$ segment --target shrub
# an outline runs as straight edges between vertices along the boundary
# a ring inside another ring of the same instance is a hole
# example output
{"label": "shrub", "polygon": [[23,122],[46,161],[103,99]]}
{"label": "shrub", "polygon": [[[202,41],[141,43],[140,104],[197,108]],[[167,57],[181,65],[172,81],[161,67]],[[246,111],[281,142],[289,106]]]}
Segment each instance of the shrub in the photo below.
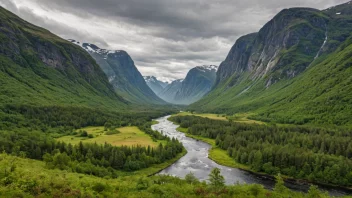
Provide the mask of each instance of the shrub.
{"label": "shrub", "polygon": [[106,132],[105,131],[105,135],[112,135],[121,133],[121,132],[115,129],[114,130],[110,130]]}

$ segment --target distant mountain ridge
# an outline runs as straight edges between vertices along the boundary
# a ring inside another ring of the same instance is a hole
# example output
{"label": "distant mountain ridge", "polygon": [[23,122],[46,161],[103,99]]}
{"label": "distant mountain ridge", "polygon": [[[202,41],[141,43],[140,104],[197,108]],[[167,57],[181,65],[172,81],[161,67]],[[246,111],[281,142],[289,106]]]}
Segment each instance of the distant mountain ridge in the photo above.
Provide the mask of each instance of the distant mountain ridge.
{"label": "distant mountain ridge", "polygon": [[152,89],[154,93],[158,95],[159,93],[163,91],[164,88],[168,85],[170,84],[166,82],[163,82],[157,79],[156,77],[152,76],[145,76],[143,77],[148,86]]}
{"label": "distant mountain ridge", "polygon": [[110,50],[102,49],[97,46],[93,44],[87,43],[83,43],[69,38],[69,41],[81,47],[87,51],[96,61],[101,68],[107,76],[110,82],[113,86],[118,94],[122,96],[127,100],[133,103],[142,104],[166,104],[163,100],[158,97],[149,87],[146,83],[143,77],[134,64],[133,60],[128,54],[128,53],[122,50]]}
{"label": "distant mountain ridge", "polygon": [[216,72],[219,66],[211,65],[205,65],[201,66],[198,66],[190,70],[187,75],[185,79],[179,79],[174,81],[163,88],[159,81],[155,77],[151,77],[145,78],[148,84],[159,97],[168,102],[176,104],[187,105],[197,101],[203,97],[203,96],[209,92],[214,84],[216,77]]}
{"label": "distant mountain ridge", "polygon": [[168,85],[160,92],[159,92],[158,96],[164,100],[170,103],[177,104],[178,104],[176,100],[175,101],[175,97],[177,93],[181,88],[182,87],[182,83],[184,79],[178,79],[173,81]]}
{"label": "distant mountain ridge", "polygon": [[175,96],[175,101],[177,101],[177,104],[181,104],[188,105],[195,102],[199,100],[210,91],[214,84],[216,78],[216,74],[218,67],[219,66],[211,65],[205,65],[203,66],[199,66],[194,68],[189,71],[185,79],[182,83],[180,90],[179,89]]}

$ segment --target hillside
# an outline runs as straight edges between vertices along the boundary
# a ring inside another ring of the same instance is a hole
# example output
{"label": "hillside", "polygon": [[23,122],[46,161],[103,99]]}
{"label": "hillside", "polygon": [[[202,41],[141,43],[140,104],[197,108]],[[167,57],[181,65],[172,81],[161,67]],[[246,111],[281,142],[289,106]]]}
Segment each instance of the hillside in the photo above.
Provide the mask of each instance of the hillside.
{"label": "hillside", "polygon": [[147,85],[143,77],[134,64],[134,62],[127,52],[120,50],[110,50],[102,49],[95,45],[94,44],[84,43],[71,39],[70,41],[80,46],[88,52],[95,60],[104,72],[113,86],[117,93],[127,100],[133,103],[142,104],[165,104],[165,102],[158,97],[156,95]]}
{"label": "hillside", "polygon": [[0,106],[10,105],[63,105],[92,107],[106,109],[124,109],[127,103],[123,98],[117,95],[103,72],[100,68],[87,52],[75,45],[58,37],[46,30],[31,24],[23,20],[11,13],[1,7],[0,10],[0,36],[1,40],[0,45]]}
{"label": "hillside", "polygon": [[254,118],[269,121],[276,121],[282,123],[291,123],[302,124],[306,123],[342,125],[351,125],[352,123],[349,118],[351,114],[351,66],[352,62],[351,55],[351,33],[352,27],[351,12],[352,8],[350,2],[322,11],[305,8],[296,8],[283,10],[264,26],[259,32],[239,38],[231,50],[224,62],[220,65],[214,90],[203,99],[192,105],[189,110],[226,113],[231,114],[242,112],[253,112],[257,114]]}

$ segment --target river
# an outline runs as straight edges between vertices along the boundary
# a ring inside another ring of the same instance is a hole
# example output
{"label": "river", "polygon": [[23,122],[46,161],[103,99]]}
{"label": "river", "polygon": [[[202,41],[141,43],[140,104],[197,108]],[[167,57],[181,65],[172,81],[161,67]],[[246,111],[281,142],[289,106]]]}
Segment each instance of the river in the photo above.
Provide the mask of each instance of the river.
{"label": "river", "polygon": [[[188,153],[166,169],[162,170],[159,174],[165,174],[184,178],[187,174],[191,172],[200,180],[207,180],[210,172],[213,168],[219,168],[226,181],[226,184],[234,184],[238,183],[241,184],[245,183],[250,184],[254,184],[254,183],[263,185],[266,189],[271,189],[274,187],[275,183],[271,177],[260,176],[252,173],[235,168],[228,167],[220,165],[208,158],[208,152],[211,146],[207,143],[186,137],[184,133],[179,132],[175,129],[179,127],[166,119],[171,116],[167,116],[155,120],[160,123],[152,125],[152,129],[157,131],[169,137],[178,139],[183,145]],[[320,189],[324,191],[328,191],[331,196],[340,196],[352,193],[342,189],[319,186]],[[286,182],[285,185],[289,188],[296,191],[308,192],[309,184],[301,184]]]}

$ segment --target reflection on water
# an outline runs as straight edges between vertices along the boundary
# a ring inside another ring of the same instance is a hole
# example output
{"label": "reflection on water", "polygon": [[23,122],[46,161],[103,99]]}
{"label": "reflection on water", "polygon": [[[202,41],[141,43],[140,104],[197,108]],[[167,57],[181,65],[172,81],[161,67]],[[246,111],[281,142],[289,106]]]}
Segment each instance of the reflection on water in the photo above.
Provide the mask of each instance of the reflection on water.
{"label": "reflection on water", "polygon": [[[268,189],[272,189],[276,183],[274,181],[265,177],[255,175],[245,171],[216,164],[216,163],[208,158],[208,151],[211,147],[209,144],[186,137],[183,133],[177,131],[176,128],[179,127],[166,119],[170,116],[166,116],[155,120],[160,123],[152,126],[152,129],[158,131],[167,136],[175,138],[182,142],[188,153],[183,157],[169,167],[161,171],[159,174],[166,174],[183,178],[189,173],[192,172],[198,179],[203,180],[207,180],[210,172],[215,167],[219,168],[226,181],[227,184],[246,183],[250,184],[254,183],[261,184]],[[309,186],[305,184],[303,185],[294,184],[290,183],[286,183],[286,186],[293,190],[302,191],[306,192],[309,188]],[[338,196],[347,194],[348,193],[341,190],[335,189],[329,189],[322,187],[320,187],[322,190],[329,191],[330,195]]]}

